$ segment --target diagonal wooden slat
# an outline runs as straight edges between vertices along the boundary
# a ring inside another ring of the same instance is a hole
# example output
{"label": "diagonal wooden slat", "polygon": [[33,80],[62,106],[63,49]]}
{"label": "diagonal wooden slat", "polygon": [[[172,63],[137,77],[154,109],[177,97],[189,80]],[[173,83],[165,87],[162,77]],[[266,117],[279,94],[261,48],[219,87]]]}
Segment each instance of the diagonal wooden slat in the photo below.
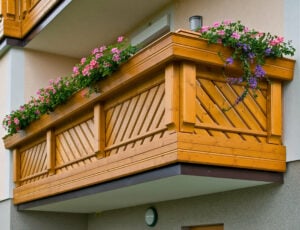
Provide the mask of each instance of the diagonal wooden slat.
{"label": "diagonal wooden slat", "polygon": [[[213,128],[218,126],[226,128],[222,131],[207,129],[208,134],[214,136],[220,136],[223,132],[228,138],[235,139],[239,137],[245,140],[255,142],[265,142],[267,137],[263,137],[259,134],[266,131],[266,94],[267,96],[265,84],[255,92],[258,95],[262,97],[258,100],[256,100],[252,92],[248,95],[244,101],[235,106],[233,106],[238,96],[244,91],[244,85],[231,85],[222,80],[218,80],[217,75],[209,78],[197,78],[197,93],[196,100],[197,98],[196,109],[196,123],[211,124]],[[238,134],[234,134],[231,132],[226,132],[226,129],[230,130],[230,128],[239,130],[243,133]],[[204,128],[199,128],[199,125],[196,129],[196,133],[200,133],[205,135]],[[230,110],[226,111],[222,109],[232,107]],[[255,135],[255,129],[256,131],[258,135]],[[245,133],[242,132],[244,128]]]}
{"label": "diagonal wooden slat", "polygon": [[[211,96],[213,95],[210,95],[213,88],[207,81],[201,81],[201,87],[198,87],[197,90],[196,94],[200,96],[198,96],[200,102],[207,112],[208,112],[215,122],[215,124],[220,125],[231,127],[232,127],[231,121],[227,118],[222,109],[222,108],[217,105],[224,102],[215,103],[213,98]],[[238,134],[228,133],[230,132],[224,132],[228,138],[238,140],[242,139],[241,138]],[[204,85],[206,86],[204,88],[203,84]]]}
{"label": "diagonal wooden slat", "polygon": [[[143,141],[151,142],[156,134],[147,135],[156,130],[163,128],[164,122],[163,124],[164,109],[165,111],[164,102],[165,91],[164,83],[160,83],[159,85],[154,86],[143,92],[130,98],[126,98],[126,100],[120,102],[113,107],[109,108],[106,112],[106,131],[107,129],[106,138],[106,154],[109,155],[116,154],[124,151],[129,148],[130,149],[143,144]],[[133,140],[126,144],[125,140]]]}
{"label": "diagonal wooden slat", "polygon": [[[36,174],[39,174],[46,170],[46,143],[42,142],[28,149],[21,153],[21,180],[28,177],[31,178],[35,177]],[[30,180],[32,179],[27,179]]]}
{"label": "diagonal wooden slat", "polygon": [[[89,160],[77,161],[75,160],[84,158],[85,160],[87,155],[88,156],[94,153],[93,150],[92,143],[94,140],[94,135],[92,131],[94,124],[91,118],[90,120],[81,123],[61,133],[56,136],[56,145],[57,163],[57,167],[61,168],[64,165],[66,165],[65,169],[70,169],[82,166],[84,166],[86,162],[90,162]],[[74,162],[74,164],[70,164],[70,162]]]}

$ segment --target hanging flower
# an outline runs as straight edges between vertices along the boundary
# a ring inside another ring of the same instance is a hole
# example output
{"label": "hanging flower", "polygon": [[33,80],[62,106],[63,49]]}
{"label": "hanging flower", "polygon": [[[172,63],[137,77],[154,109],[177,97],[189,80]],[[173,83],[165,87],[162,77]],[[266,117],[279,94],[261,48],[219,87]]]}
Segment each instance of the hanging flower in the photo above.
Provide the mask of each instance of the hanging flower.
{"label": "hanging flower", "polygon": [[[240,103],[247,96],[250,89],[255,91],[259,86],[260,81],[266,80],[266,73],[262,67],[265,63],[265,59],[271,57],[275,58],[279,57],[283,57],[283,55],[288,55],[293,56],[295,52],[295,48],[291,45],[291,41],[285,42],[283,37],[271,35],[270,33],[259,32],[244,26],[240,21],[232,22],[228,20],[219,23],[215,22],[212,26],[203,26],[200,30],[201,34],[200,37],[208,40],[208,43],[219,43],[232,48],[232,52],[231,56],[225,59],[223,57],[221,53],[220,56],[224,61],[224,65],[227,66],[233,64],[234,60],[239,60],[243,73],[243,75],[239,78],[228,77],[228,81],[230,84],[245,83],[245,87],[244,91],[237,99],[234,105]],[[255,67],[253,72],[252,68],[253,64]]]}

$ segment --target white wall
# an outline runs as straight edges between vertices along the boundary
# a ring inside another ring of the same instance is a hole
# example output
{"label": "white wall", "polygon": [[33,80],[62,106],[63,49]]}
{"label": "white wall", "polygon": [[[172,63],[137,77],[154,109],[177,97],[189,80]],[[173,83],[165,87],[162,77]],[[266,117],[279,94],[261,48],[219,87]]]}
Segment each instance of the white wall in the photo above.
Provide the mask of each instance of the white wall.
{"label": "white wall", "polygon": [[[11,48],[5,55],[1,57],[0,62],[1,81],[0,88],[0,116],[1,122],[5,115],[8,114],[15,109],[29,100],[31,96],[35,96],[35,92],[40,88],[48,85],[48,81],[59,76],[64,76],[72,73],[72,66],[78,62],[77,59],[65,57],[57,55],[44,53],[25,49]],[[12,180],[12,155],[9,150],[5,149],[3,144],[0,144],[0,201],[12,197],[12,189],[13,185]],[[6,133],[1,125],[0,134],[2,138]]]}
{"label": "white wall", "polygon": [[[4,55],[0,60],[0,77],[1,81],[0,88],[0,115],[2,119],[7,112],[8,110],[8,105],[9,103],[7,98],[8,92],[9,77],[8,74],[9,70],[8,65],[9,60],[9,55]],[[9,176],[10,168],[8,162],[10,162],[10,156],[4,148],[3,144],[0,144],[0,200],[3,200],[9,197]],[[1,137],[5,134],[4,130],[1,125],[0,132]]]}
{"label": "white wall", "polygon": [[285,17],[285,38],[288,40],[292,40],[294,45],[296,48],[296,54],[293,58],[297,60],[296,65],[295,71],[294,80],[286,84],[284,88],[284,143],[287,148],[287,161],[292,161],[300,159],[300,136],[299,138],[300,130],[300,89],[299,91],[300,83],[300,14],[299,16],[300,8],[300,0],[285,0],[285,5],[284,9]]}
{"label": "white wall", "polygon": [[[0,65],[1,74],[0,95],[0,112],[1,122],[5,115],[9,113],[10,111],[19,107],[24,101],[23,94],[24,96],[24,56],[22,50],[18,49],[11,49],[1,58]],[[11,166],[12,156],[10,152],[4,148],[3,143],[0,146],[0,200],[4,200],[12,197],[12,168]],[[0,132],[1,137],[5,136],[5,131],[1,125]]]}

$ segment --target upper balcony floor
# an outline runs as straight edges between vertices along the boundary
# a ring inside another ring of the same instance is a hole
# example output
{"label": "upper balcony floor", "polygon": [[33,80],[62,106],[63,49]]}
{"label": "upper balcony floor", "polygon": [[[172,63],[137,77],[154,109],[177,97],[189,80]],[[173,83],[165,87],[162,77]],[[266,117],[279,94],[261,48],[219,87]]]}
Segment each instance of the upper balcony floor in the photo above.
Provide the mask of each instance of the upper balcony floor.
{"label": "upper balcony floor", "polygon": [[[107,200],[104,192],[100,201],[107,205],[102,209],[110,209],[117,206],[118,197],[127,196],[130,191],[123,191],[134,185],[146,188],[150,196],[140,197],[139,189],[133,190],[126,203],[134,204],[155,201],[149,192],[161,190],[156,199],[161,200],[224,191],[275,182],[282,182],[282,174],[286,169],[286,150],[282,143],[282,82],[293,78],[294,61],[288,59],[268,60],[264,68],[273,84],[262,82],[257,93],[257,98],[251,93],[240,103],[227,111],[223,111],[234,104],[236,99],[244,90],[244,84],[229,84],[224,77],[224,64],[217,53],[221,52],[225,57],[230,55],[230,50],[218,45],[208,45],[206,41],[199,39],[196,33],[184,31],[165,35],[139,52],[110,77],[98,83],[100,92],[85,98],[81,95],[87,91],[79,92],[66,103],[50,114],[31,124],[26,130],[4,139],[5,147],[13,150],[14,160],[14,202],[36,210],[68,211],[68,206],[58,205],[63,200],[59,196],[69,196],[73,205],[80,205],[83,201],[74,201],[74,197],[84,198],[92,194],[99,194],[110,189],[101,190],[96,186],[109,186],[110,182],[123,184],[110,187],[118,196]],[[228,75],[238,76],[240,67],[236,64],[225,68]],[[91,212],[94,208],[84,208],[81,212]],[[84,201],[92,207],[94,201]],[[164,184],[166,177],[172,181]],[[69,195],[77,193],[81,195]]]}

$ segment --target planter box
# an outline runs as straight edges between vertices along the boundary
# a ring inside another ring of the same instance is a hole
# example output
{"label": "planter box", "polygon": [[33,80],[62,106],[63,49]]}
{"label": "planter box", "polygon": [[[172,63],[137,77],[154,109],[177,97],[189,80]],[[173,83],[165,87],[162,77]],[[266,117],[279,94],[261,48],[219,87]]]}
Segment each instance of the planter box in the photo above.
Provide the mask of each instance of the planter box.
{"label": "planter box", "polygon": [[[277,172],[284,172],[286,168],[285,149],[281,142],[282,130],[282,104],[281,100],[282,82],[293,78],[294,61],[288,59],[268,60],[264,68],[273,84],[261,83],[256,100],[251,93],[245,100],[227,112],[222,111],[233,104],[239,94],[243,92],[243,85],[228,85],[223,76],[223,64],[217,53],[222,52],[225,57],[230,55],[230,50],[218,45],[207,45],[206,41],[197,38],[197,34],[181,30],[178,33],[171,33],[163,37],[142,50],[121,67],[114,75],[99,83],[100,93],[92,95],[88,98],[81,96],[82,92],[77,93],[64,105],[30,125],[25,131],[4,139],[5,147],[14,150],[14,180],[16,184],[14,191],[14,202],[17,204],[77,189],[131,175],[179,162],[230,167]],[[226,69],[226,74],[238,76],[240,66],[234,65]]]}

